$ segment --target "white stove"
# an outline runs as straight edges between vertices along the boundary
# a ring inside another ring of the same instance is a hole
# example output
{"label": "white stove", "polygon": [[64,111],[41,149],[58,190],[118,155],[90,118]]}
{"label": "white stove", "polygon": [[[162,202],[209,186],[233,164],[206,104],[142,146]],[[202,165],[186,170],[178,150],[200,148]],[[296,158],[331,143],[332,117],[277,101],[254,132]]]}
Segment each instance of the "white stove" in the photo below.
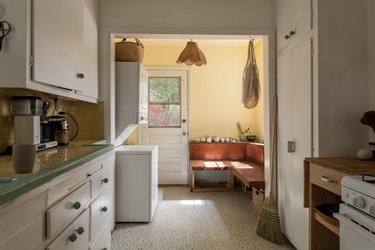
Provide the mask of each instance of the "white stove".
{"label": "white stove", "polygon": [[369,176],[345,176],[342,180],[342,200],[346,203],[358,209],[367,214],[375,217],[375,177]]}
{"label": "white stove", "polygon": [[354,249],[369,250],[373,250],[375,245],[375,176],[345,176],[342,180],[342,199],[345,203],[340,204],[340,212],[334,216],[340,221],[340,250],[349,250]]}

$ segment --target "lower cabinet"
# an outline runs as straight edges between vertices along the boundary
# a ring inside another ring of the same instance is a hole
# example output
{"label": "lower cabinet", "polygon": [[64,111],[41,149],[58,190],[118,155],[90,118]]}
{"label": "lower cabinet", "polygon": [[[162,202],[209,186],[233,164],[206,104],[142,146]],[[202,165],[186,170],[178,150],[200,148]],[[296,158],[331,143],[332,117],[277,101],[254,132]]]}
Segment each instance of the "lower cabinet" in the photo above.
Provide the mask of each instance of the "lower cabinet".
{"label": "lower cabinet", "polygon": [[[111,231],[114,226],[114,150],[90,161],[27,193],[6,204],[0,206],[0,250],[39,249],[55,250],[92,249],[110,249],[111,243]],[[64,193],[60,190],[54,190],[55,187],[63,187]],[[80,176],[86,176],[83,180]]]}
{"label": "lower cabinet", "polygon": [[107,250],[111,249],[111,222],[109,221],[108,220],[100,232],[95,239],[91,241],[92,243],[89,249],[92,250]]}
{"label": "lower cabinet", "polygon": [[0,249],[8,250],[31,249],[39,249],[42,243],[44,235],[43,234],[43,230],[44,224],[42,214],[26,225],[17,232],[12,235],[4,241],[0,243]]}
{"label": "lower cabinet", "polygon": [[46,249],[49,250],[75,250],[88,249],[89,243],[89,211],[87,208],[78,218],[74,220],[72,224],[67,227]]}

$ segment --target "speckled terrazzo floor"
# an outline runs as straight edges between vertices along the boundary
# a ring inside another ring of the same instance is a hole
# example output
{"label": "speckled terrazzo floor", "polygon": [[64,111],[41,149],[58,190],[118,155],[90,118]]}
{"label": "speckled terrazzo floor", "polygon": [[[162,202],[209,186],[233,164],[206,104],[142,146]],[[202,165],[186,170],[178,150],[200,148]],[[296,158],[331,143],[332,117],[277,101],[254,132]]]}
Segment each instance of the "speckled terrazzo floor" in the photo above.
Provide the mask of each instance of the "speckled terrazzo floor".
{"label": "speckled terrazzo floor", "polygon": [[143,223],[118,223],[112,237],[112,249],[138,249],[173,250],[196,249],[206,250],[211,249],[219,250],[256,249],[294,249],[290,243],[286,242],[282,246],[271,243],[263,239],[255,234],[257,219],[251,212],[251,194],[240,192],[217,192],[191,193],[188,187],[161,187],[159,190],[159,201],[153,221],[147,224]]}

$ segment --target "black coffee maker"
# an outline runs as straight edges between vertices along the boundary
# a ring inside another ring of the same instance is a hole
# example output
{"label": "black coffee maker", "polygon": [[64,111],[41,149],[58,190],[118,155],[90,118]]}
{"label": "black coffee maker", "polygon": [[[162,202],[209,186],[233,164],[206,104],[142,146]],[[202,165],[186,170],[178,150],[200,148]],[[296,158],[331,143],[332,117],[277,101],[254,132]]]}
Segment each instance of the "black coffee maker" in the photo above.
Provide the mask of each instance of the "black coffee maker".
{"label": "black coffee maker", "polygon": [[58,145],[67,145],[69,142],[69,125],[67,120],[64,115],[53,115],[55,116],[51,116],[47,117],[47,121],[44,125],[44,127],[42,124],[43,132],[43,139],[48,139],[51,141],[57,141]]}

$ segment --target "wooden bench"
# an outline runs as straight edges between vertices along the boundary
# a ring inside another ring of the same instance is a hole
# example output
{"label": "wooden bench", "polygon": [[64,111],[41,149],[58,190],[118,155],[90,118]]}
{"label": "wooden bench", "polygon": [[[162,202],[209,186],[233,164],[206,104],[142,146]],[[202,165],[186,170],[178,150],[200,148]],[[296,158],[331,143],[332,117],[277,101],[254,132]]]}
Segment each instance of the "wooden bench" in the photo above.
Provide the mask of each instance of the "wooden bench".
{"label": "wooden bench", "polygon": [[[191,182],[191,191],[206,191],[229,190],[234,190],[234,175],[243,183],[244,187],[254,187],[260,189],[264,189],[264,148],[263,144],[255,143],[190,143],[190,150]],[[206,187],[200,186],[195,183],[195,171],[211,171],[213,170],[228,170],[228,178],[225,186]]]}

